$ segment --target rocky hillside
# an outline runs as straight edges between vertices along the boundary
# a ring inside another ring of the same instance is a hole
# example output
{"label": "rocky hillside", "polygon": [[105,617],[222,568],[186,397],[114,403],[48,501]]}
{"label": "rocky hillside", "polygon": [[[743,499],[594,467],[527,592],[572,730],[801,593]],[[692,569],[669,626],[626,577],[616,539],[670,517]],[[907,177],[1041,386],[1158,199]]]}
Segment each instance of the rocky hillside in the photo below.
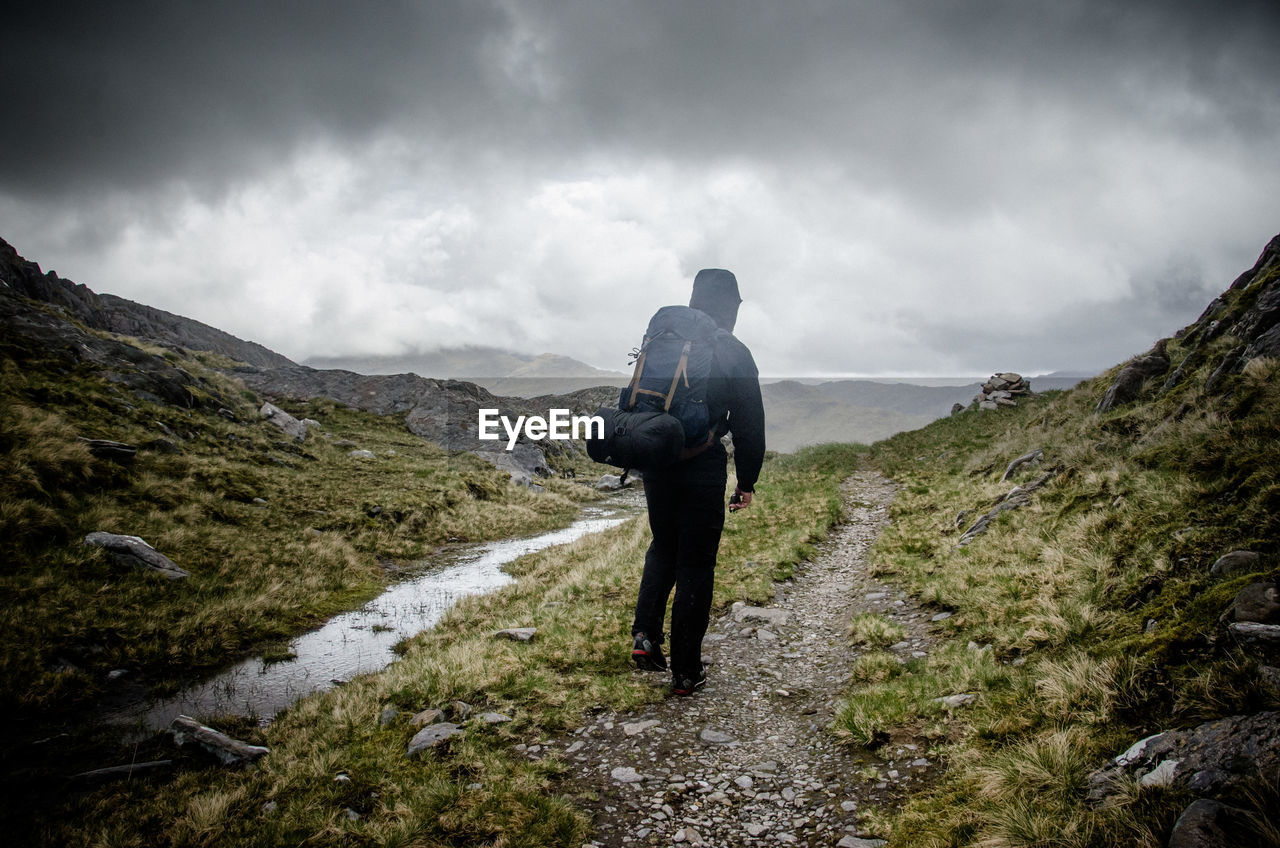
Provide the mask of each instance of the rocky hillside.
{"label": "rocky hillside", "polygon": [[237,361],[264,367],[293,365],[289,359],[259,344],[241,339],[197,321],[109,294],[98,295],[86,286],[60,277],[54,272],[42,273],[38,264],[23,259],[10,244],[0,238],[0,281],[12,292],[37,301],[59,307],[65,315],[90,328],[179,347],[217,353]]}
{"label": "rocky hillside", "polygon": [[[545,414],[550,407],[571,409],[574,414],[590,414],[597,406],[584,407],[598,394],[541,397],[534,401],[496,396],[472,383],[456,380],[437,380],[406,373],[368,376],[337,369],[319,370],[297,364],[259,344],[242,340],[200,322],[117,297],[96,293],[20,257],[12,246],[0,239],[0,277],[5,295],[2,302],[7,340],[15,357],[56,349],[72,362],[90,357],[133,388],[172,403],[189,405],[217,401],[188,374],[173,367],[157,354],[143,356],[135,345],[92,334],[93,329],[134,338],[182,353],[201,350],[227,358],[219,365],[251,389],[280,402],[329,398],[357,409],[401,418],[410,431],[448,450],[473,451],[525,484],[553,472],[548,462],[580,458],[575,444],[546,441],[534,443],[522,436],[514,451],[505,451],[505,441],[482,441],[477,438],[478,409],[497,408],[502,415]],[[46,304],[50,309],[32,309],[32,304]]]}
{"label": "rocky hillside", "polygon": [[270,397],[304,401],[316,398],[330,398],[348,406],[381,415],[401,417],[408,430],[448,450],[469,450],[512,474],[513,479],[528,484],[538,477],[552,473],[547,459],[585,457],[575,442],[547,440],[532,442],[522,435],[513,450],[507,451],[505,438],[495,441],[477,439],[479,409],[495,409],[512,420],[521,415],[546,415],[551,408],[569,409],[574,416],[594,413],[605,393],[589,391],[530,399],[497,396],[471,382],[425,378],[415,374],[367,375],[336,369],[321,370],[295,365],[272,368],[236,367],[235,374],[249,387]]}
{"label": "rocky hillside", "polygon": [[1280,396],[1280,241],[1278,236],[1198,320],[1132,360],[1059,396],[1018,398],[1016,407],[991,402],[875,445],[872,459],[901,483],[892,523],[878,544],[874,568],[935,607],[934,627],[950,639],[945,649],[922,651],[910,642],[860,656],[837,727],[858,744],[877,748],[885,739],[926,738],[950,765],[945,781],[911,800],[885,831],[896,845],[1258,846],[1280,844]]}

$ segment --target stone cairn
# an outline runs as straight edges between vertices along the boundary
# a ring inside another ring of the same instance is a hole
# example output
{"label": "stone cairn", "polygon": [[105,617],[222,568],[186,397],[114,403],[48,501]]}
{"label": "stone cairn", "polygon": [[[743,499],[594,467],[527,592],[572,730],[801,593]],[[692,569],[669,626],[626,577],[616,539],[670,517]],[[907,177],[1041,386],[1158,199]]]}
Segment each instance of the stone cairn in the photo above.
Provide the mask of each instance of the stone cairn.
{"label": "stone cairn", "polygon": [[1029,380],[1016,373],[1006,372],[995,374],[983,384],[982,389],[974,399],[979,409],[994,410],[1001,406],[1017,406],[1016,398],[1030,396],[1032,392]]}

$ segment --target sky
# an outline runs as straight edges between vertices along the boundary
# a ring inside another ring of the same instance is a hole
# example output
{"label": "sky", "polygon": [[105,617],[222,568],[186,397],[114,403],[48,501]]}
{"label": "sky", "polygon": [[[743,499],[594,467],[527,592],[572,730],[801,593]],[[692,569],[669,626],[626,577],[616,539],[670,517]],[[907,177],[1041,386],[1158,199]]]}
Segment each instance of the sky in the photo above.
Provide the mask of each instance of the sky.
{"label": "sky", "polygon": [[0,78],[6,121],[0,137],[0,234],[27,258],[91,287],[194,318],[302,361],[309,357],[391,355],[470,345],[567,356],[622,371],[653,310],[686,300],[693,275],[704,266],[734,270],[744,298],[735,333],[752,349],[762,374],[778,376],[954,376],[1106,369],[1192,321],[1280,229],[1280,3],[1075,0],[820,2],[550,0],[36,3],[8,3]]}

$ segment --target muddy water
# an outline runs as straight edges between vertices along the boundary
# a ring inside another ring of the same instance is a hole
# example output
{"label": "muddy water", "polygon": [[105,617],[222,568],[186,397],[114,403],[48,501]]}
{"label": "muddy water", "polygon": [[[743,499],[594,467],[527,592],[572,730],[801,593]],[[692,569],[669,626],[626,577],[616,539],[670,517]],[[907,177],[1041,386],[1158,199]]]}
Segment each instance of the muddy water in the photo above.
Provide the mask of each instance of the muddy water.
{"label": "muddy water", "polygon": [[163,729],[178,715],[232,714],[254,716],[265,723],[300,697],[334,687],[358,674],[379,671],[398,658],[391,648],[398,642],[434,625],[460,597],[492,591],[513,581],[502,567],[519,557],[617,526],[643,510],[643,495],[630,490],[601,503],[588,506],[571,526],[535,536],[469,546],[412,564],[411,575],[359,609],[335,616],[319,629],[302,635],[291,644],[292,659],[269,663],[258,657],[246,660],[172,698],[128,707],[107,717],[110,723],[139,725],[143,732]]}

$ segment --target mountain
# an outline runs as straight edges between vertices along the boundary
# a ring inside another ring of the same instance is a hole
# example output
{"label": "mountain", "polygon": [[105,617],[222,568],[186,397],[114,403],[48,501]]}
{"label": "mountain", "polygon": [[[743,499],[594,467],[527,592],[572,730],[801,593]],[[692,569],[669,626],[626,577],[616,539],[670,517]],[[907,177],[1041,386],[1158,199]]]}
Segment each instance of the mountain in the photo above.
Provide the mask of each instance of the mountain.
{"label": "mountain", "polygon": [[624,385],[630,377],[626,374],[600,369],[566,356],[548,353],[536,355],[523,354],[485,346],[465,346],[391,356],[332,357],[311,357],[303,363],[313,368],[345,370],[370,375],[411,373],[430,378],[463,380],[477,384],[498,395],[531,398],[544,395],[559,395],[598,385]]}
{"label": "mountain", "polygon": [[42,273],[38,264],[23,259],[8,242],[0,238],[0,281],[15,293],[61,308],[67,314],[90,328],[138,338],[161,344],[217,353],[234,360],[262,367],[294,365],[291,360],[257,343],[244,340],[200,322],[109,294],[96,294],[86,286],[61,278],[54,272]]}
{"label": "mountain", "polygon": [[923,426],[938,416],[912,413],[849,402],[824,390],[821,386],[808,386],[796,381],[780,381],[762,384],[761,389],[766,415],[766,441],[770,451],[791,452],[803,446],[831,442],[855,442],[868,444],[902,431]]}

